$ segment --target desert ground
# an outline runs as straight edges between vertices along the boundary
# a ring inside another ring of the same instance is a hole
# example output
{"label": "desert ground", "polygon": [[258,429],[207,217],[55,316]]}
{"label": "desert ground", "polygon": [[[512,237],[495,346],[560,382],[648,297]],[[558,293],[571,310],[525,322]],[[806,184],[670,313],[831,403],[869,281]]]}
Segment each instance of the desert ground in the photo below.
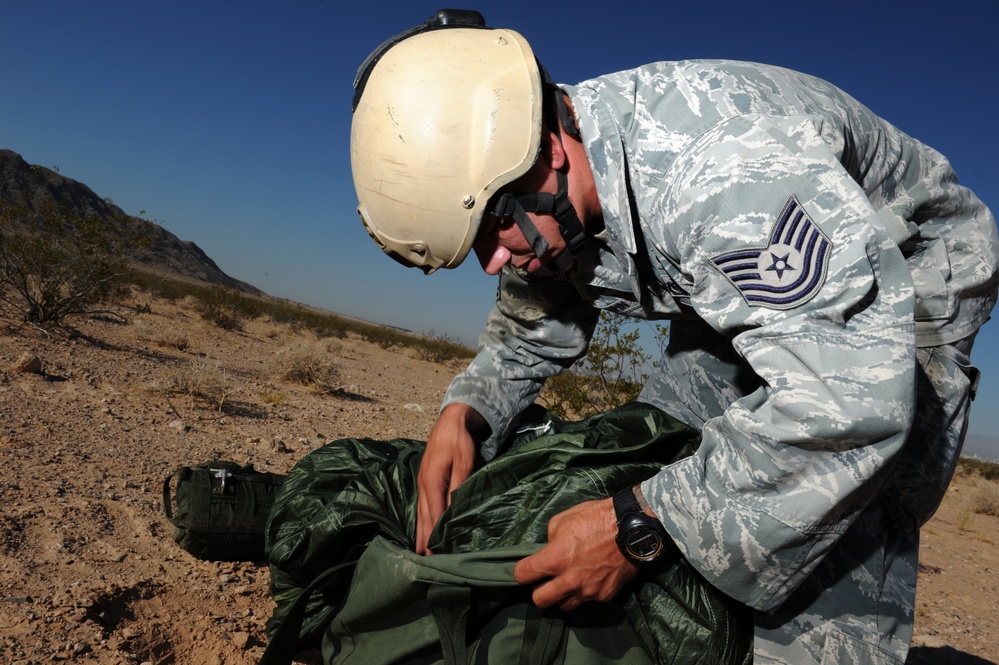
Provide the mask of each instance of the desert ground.
{"label": "desert ground", "polygon": [[[175,467],[217,458],[252,464],[260,470],[284,473],[311,450],[341,437],[426,438],[449,380],[459,365],[422,360],[411,349],[387,348],[352,337],[330,341],[263,320],[249,321],[241,331],[226,331],[203,322],[189,303],[163,301],[123,323],[108,319],[78,319],[76,336],[52,335],[0,320],[0,663],[19,664],[61,662],[243,665],[257,662],[267,644],[264,626],[274,606],[268,594],[269,571],[265,563],[211,563],[195,559],[175,545],[162,509],[162,481]],[[959,473],[940,510],[924,530],[912,663],[999,664],[999,518],[976,513],[970,507],[982,478]],[[325,391],[280,379],[281,357],[291,349],[320,348],[339,366],[339,388]],[[204,380],[217,390],[215,401],[199,400],[177,388],[182,376]],[[299,655],[300,662],[316,662],[314,653]],[[32,366],[23,364],[34,356],[41,362]]]}

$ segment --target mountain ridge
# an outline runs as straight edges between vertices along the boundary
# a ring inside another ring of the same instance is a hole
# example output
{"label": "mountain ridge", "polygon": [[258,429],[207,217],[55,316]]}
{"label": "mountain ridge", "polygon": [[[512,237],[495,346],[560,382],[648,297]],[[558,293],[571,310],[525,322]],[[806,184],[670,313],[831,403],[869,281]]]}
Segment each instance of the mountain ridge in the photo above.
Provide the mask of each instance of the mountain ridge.
{"label": "mountain ridge", "polygon": [[[85,184],[45,167],[28,163],[20,154],[8,149],[0,149],[0,200],[9,203],[25,202],[34,211],[51,202],[82,218],[92,215],[104,221],[116,218],[123,219],[130,224],[141,225],[153,235],[151,247],[135,250],[128,255],[134,266],[149,271],[211,284],[227,286],[241,292],[256,295],[265,295],[263,291],[248,283],[226,274],[208,254],[193,241],[181,239],[160,225],[126,213],[108,199],[102,198]],[[32,223],[36,220],[24,219],[24,223]]]}

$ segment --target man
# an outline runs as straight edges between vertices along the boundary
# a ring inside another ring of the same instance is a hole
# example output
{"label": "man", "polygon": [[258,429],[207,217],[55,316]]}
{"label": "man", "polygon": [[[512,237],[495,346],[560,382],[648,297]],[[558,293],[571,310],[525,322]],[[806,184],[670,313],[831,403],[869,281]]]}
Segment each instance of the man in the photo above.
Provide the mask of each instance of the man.
{"label": "man", "polygon": [[456,267],[473,248],[485,272],[500,275],[497,299],[471,365],[450,385],[420,468],[417,550],[425,553],[429,535],[453,491],[481,460],[495,456],[520,412],[535,399],[544,381],[582,357],[601,309],[639,318],[672,320],[665,358],[639,397],[702,431],[698,452],[621,495],[577,506],[550,521],[548,545],[516,566],[517,581],[533,585],[536,604],[572,610],[585,601],[611,599],[644,565],[676,547],[710,583],[755,610],[755,663],[903,663],[912,630],[919,528],[938,507],[960,453],[977,376],[968,359],[974,338],[996,301],[998,241],[992,213],[956,178],[944,156],[888,124],[846,94],[823,81],[775,67],[727,61],[660,62],[571,86],[553,86],[519,33],[488,29],[475,12],[441,12],[426,23],[385,43],[360,67],[350,152],[361,217],[372,238],[393,258],[426,271]]}

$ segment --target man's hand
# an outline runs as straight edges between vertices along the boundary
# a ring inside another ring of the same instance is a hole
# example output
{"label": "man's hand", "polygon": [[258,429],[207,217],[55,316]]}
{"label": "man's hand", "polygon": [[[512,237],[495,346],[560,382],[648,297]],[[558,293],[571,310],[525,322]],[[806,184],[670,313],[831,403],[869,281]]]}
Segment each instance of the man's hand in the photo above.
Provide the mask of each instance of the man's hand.
{"label": "man's hand", "polygon": [[553,517],[548,525],[548,544],[537,553],[518,562],[514,571],[515,580],[521,584],[537,583],[532,597],[536,605],[542,608],[558,605],[561,609],[569,611],[588,601],[608,602],[637,574],[638,568],[624,557],[616,542],[617,527],[612,498],[582,503]]}
{"label": "man's hand", "polygon": [[450,493],[466,480],[473,470],[476,447],[472,432],[480,432],[485,425],[485,421],[477,411],[464,404],[452,403],[443,410],[429,436],[417,479],[418,490],[417,523],[415,551],[419,554],[433,554],[427,548],[427,543],[434,527],[450,502]]}

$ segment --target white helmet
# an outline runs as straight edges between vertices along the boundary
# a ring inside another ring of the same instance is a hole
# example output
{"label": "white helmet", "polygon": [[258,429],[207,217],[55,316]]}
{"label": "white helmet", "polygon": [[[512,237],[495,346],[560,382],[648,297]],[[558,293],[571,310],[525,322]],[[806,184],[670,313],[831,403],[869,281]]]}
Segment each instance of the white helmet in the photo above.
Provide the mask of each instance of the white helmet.
{"label": "white helmet", "polygon": [[355,85],[354,111],[350,144],[352,173],[359,203],[358,212],[369,234],[386,253],[404,264],[419,267],[428,274],[441,267],[454,268],[464,260],[474,242],[491,198],[498,190],[526,173],[536,160],[541,145],[543,84],[540,69],[526,40],[513,30],[487,29],[479,13],[444,10],[422,25],[391,39],[376,50],[361,67]]}

